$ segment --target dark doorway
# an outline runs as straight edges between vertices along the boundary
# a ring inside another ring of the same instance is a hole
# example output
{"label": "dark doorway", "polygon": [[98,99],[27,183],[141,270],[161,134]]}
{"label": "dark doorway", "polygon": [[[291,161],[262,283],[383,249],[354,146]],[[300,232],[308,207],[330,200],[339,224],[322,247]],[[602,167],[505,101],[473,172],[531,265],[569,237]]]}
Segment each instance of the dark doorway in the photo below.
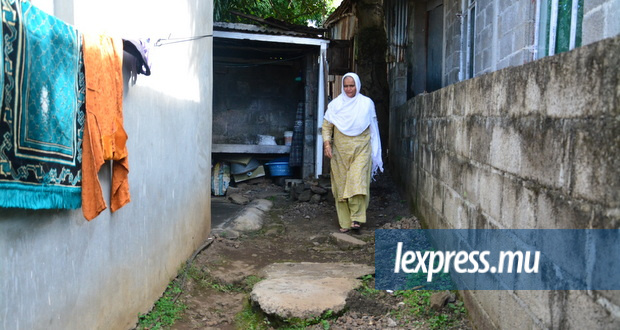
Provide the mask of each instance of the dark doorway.
{"label": "dark doorway", "polygon": [[442,72],[443,50],[443,5],[441,3],[427,12],[428,21],[427,19],[427,33],[426,37],[427,53],[426,88],[426,92],[431,92],[442,88]]}

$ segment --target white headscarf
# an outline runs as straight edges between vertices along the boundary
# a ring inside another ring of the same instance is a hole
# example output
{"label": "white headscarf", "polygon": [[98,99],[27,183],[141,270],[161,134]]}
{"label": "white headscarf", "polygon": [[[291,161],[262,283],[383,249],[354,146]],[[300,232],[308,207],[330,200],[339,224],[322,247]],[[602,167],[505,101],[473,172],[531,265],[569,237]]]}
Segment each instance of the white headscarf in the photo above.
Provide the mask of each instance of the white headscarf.
{"label": "white headscarf", "polygon": [[[346,73],[342,79],[342,87],[341,94],[329,103],[324,118],[329,122],[335,125],[339,131],[348,136],[356,136],[362,133],[370,126],[371,139],[372,173],[373,178],[379,168],[383,173],[383,164],[381,156],[381,144],[374,102],[369,98],[360,93],[361,87],[361,83],[358,75],[354,73]],[[355,81],[356,93],[354,97],[348,97],[344,90],[344,78],[351,77]]]}

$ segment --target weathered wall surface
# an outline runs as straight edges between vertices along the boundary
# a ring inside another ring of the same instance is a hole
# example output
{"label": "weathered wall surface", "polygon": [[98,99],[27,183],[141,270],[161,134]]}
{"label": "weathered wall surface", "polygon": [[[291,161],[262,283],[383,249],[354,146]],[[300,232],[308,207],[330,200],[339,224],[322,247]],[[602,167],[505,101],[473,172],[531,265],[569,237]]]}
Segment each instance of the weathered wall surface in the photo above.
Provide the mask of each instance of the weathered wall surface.
{"label": "weathered wall surface", "polygon": [[[620,109],[619,68],[620,36],[517,67],[511,67],[446,87],[434,93],[417,96],[391,112],[390,133],[390,166],[396,182],[400,182],[416,214],[431,228],[620,228]],[[620,328],[620,294],[616,291],[465,291],[464,295],[474,322],[482,327],[517,328]]]}
{"label": "weathered wall surface", "polygon": [[[477,76],[511,66],[518,66],[535,60],[537,56],[535,49],[539,46],[536,44],[537,20],[536,13],[537,1],[477,0],[475,4],[474,44],[473,73]],[[467,53],[467,49],[464,43],[467,24],[467,1],[455,0],[444,0],[444,23],[446,41],[444,59],[444,87],[464,79],[458,75],[464,75]],[[583,2],[582,46],[620,34],[620,2],[616,0],[593,0]],[[424,34],[424,28],[413,28],[415,34]],[[424,6],[418,5],[418,14],[426,12]],[[417,76],[425,72],[417,70]],[[415,49],[408,52],[415,55]],[[417,21],[424,19],[418,16]]]}
{"label": "weathered wall surface", "polygon": [[258,144],[259,135],[271,135],[278,139],[279,144],[284,144],[283,137],[284,131],[293,131],[298,103],[305,101],[304,86],[303,82],[295,80],[301,73],[303,63],[301,59],[286,65],[251,65],[247,66],[216,64],[214,81],[218,83],[214,85],[213,116],[213,143],[220,144]]}
{"label": "weathered wall surface", "polygon": [[607,38],[615,36],[620,34],[620,11],[620,1],[616,0],[592,0],[590,1],[584,1],[583,34],[582,44],[585,45]]}
{"label": "weathered wall surface", "polygon": [[[477,0],[475,4],[473,50],[473,77],[511,66],[521,65],[531,61],[535,58],[534,46],[536,1],[517,1]],[[468,16],[467,1],[453,0],[444,0],[444,24],[446,40],[444,59],[444,85],[446,86],[462,80],[466,70],[468,51],[467,47],[464,43],[468,32],[467,27],[471,22]]]}
{"label": "weathered wall surface", "polygon": [[[127,329],[135,326],[138,314],[147,312],[162,293],[181,265],[206,238],[210,230],[210,204],[211,86],[212,76],[211,63],[212,39],[206,38],[195,41],[156,47],[151,50],[152,76],[139,75],[135,86],[126,85],[124,101],[125,128],[129,136],[128,143],[132,202],[113,214],[107,209],[90,223],[83,218],[81,210],[69,211],[60,210],[38,211],[15,209],[0,209],[0,329]],[[99,32],[125,38],[151,37],[155,40],[169,36],[181,38],[212,33],[212,5],[210,1],[177,0],[172,7],[169,1],[130,1],[113,0],[104,2],[64,1],[46,1],[58,17],[84,31]],[[100,174],[104,196],[108,199],[110,188],[110,170],[107,164]]]}

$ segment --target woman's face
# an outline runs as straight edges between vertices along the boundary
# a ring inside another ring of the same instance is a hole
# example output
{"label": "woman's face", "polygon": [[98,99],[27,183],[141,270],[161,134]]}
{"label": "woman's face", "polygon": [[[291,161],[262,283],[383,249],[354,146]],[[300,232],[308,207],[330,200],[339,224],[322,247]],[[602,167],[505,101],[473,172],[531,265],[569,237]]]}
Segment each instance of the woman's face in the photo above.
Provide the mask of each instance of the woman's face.
{"label": "woman's face", "polygon": [[351,77],[345,77],[344,82],[344,90],[346,95],[351,98],[355,96],[356,94],[357,89],[356,88],[354,79]]}

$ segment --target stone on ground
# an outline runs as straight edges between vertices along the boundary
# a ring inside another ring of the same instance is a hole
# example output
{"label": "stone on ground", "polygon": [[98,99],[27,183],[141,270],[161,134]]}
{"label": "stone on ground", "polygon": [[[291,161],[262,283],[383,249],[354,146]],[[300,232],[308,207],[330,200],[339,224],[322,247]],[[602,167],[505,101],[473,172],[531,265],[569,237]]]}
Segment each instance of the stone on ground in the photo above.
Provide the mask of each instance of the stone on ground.
{"label": "stone on ground", "polygon": [[359,277],[374,273],[374,267],[365,265],[325,263],[281,263],[270,265],[264,268],[262,274],[266,279],[256,284],[253,289],[251,295],[252,301],[260,307],[265,313],[277,316],[284,319],[289,318],[295,318],[306,319],[319,316],[329,310],[338,313],[344,309],[349,292],[353,290],[361,284]]}
{"label": "stone on ground", "polygon": [[263,199],[258,199],[247,205],[238,217],[233,220],[231,226],[233,230],[240,231],[255,231],[261,229],[263,225],[263,218],[264,212],[269,211],[273,204],[271,201]]}
{"label": "stone on ground", "polygon": [[361,247],[366,245],[367,243],[361,240],[344,233],[332,233],[331,236],[335,239],[338,246],[342,248],[346,248]]}
{"label": "stone on ground", "polygon": [[449,291],[445,290],[447,291],[439,292],[435,293],[431,295],[430,300],[431,308],[436,311],[442,309],[444,305],[448,302],[452,301],[452,303],[455,299],[454,295]]}
{"label": "stone on ground", "polygon": [[270,201],[265,199],[258,199],[251,202],[250,206],[258,209],[264,212],[266,212],[270,210],[273,205],[273,202]]}
{"label": "stone on ground", "polygon": [[262,228],[263,219],[262,218],[263,212],[257,209],[251,208],[246,208],[238,217],[233,220],[232,225],[232,229],[235,230],[244,232],[245,231],[254,231],[258,230]]}
{"label": "stone on ground", "polygon": [[229,199],[232,203],[240,205],[244,205],[248,203],[249,203],[250,200],[246,197],[242,195],[237,193],[233,193],[228,196]]}

